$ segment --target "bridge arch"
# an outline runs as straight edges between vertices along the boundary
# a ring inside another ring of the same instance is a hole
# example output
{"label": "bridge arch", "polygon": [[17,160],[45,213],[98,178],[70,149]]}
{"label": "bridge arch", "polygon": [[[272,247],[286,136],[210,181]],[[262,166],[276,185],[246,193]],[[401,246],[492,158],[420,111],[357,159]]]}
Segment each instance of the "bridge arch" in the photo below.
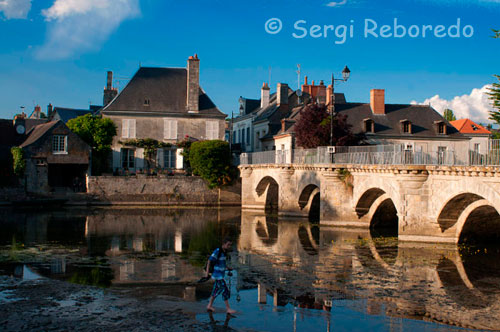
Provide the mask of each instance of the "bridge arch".
{"label": "bridge arch", "polygon": [[439,214],[438,219],[438,223],[440,227],[442,232],[444,232],[456,224],[459,218],[466,208],[471,204],[477,201],[485,199],[483,197],[473,193],[460,193],[448,200],[444,206]]}
{"label": "bridge arch", "polygon": [[299,197],[298,204],[301,210],[308,213],[309,219],[310,221],[317,222],[319,221],[320,211],[320,189],[317,185],[313,184],[308,184],[310,185],[305,186],[301,193]]}
{"label": "bridge arch", "polygon": [[398,212],[393,199],[383,190],[379,188],[370,188],[363,193],[356,204],[355,210],[359,218],[362,218],[369,223],[372,236],[376,236],[380,234],[394,236],[398,236]]}
{"label": "bridge arch", "polygon": [[360,218],[367,214],[373,204],[378,198],[386,193],[385,191],[379,188],[373,188],[366,190],[361,196],[356,205],[355,210],[359,218]]}
{"label": "bridge arch", "polygon": [[481,199],[472,203],[464,209],[457,221],[456,236],[458,242],[474,242],[480,239],[482,244],[499,241],[500,237],[500,215],[497,209],[487,200]]}
{"label": "bridge arch", "polygon": [[255,189],[259,198],[265,195],[265,211],[277,211],[279,206],[279,185],[277,181],[273,177],[269,176],[266,176],[260,180]]}

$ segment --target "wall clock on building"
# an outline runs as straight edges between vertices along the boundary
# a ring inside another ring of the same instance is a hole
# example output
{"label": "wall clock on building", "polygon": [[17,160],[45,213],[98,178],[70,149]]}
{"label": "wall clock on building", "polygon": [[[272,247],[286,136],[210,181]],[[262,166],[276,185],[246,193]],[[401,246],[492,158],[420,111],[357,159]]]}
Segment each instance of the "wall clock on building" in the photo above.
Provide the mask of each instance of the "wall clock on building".
{"label": "wall clock on building", "polygon": [[19,134],[24,134],[25,132],[25,127],[22,125],[17,125],[16,128],[16,132]]}

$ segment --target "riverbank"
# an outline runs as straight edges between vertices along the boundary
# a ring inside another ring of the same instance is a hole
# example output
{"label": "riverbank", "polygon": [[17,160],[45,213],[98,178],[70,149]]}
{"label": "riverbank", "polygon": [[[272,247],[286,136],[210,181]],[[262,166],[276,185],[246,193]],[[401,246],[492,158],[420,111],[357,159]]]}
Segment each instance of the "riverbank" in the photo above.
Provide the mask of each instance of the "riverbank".
{"label": "riverbank", "polygon": [[236,181],[233,185],[218,189],[209,189],[206,183],[202,178],[193,176],[109,176],[101,176],[97,177],[88,177],[87,182],[87,193],[76,193],[67,188],[56,188],[53,192],[43,195],[34,195],[26,194],[23,188],[0,188],[0,206],[7,206],[11,205],[28,206],[47,205],[51,202],[58,205],[77,206],[181,206],[207,207],[228,206],[241,206],[241,181]]}
{"label": "riverbank", "polygon": [[78,285],[56,280],[43,278],[31,280],[26,280],[5,276],[0,276],[0,330],[5,331],[32,331],[36,330],[53,331],[178,331],[206,331],[214,328],[211,324],[197,321],[195,315],[205,313],[205,305],[201,303],[184,301],[170,296],[149,292],[145,289],[130,288],[118,289],[103,289],[90,286]]}

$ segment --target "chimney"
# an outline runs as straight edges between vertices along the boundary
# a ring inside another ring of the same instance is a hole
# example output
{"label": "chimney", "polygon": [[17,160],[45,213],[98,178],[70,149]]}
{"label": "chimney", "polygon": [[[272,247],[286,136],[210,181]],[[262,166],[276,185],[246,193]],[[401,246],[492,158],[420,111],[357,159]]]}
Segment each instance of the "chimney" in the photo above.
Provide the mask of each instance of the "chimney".
{"label": "chimney", "polygon": [[385,90],[383,89],[372,89],[370,95],[370,103],[371,109],[374,115],[375,114],[384,115],[385,113]]}
{"label": "chimney", "polygon": [[103,107],[108,105],[116,96],[118,93],[117,89],[112,86],[113,75],[113,71],[107,71],[107,81],[106,86],[104,90],[103,101]]}
{"label": "chimney", "polygon": [[195,55],[188,58],[187,67],[187,108],[188,112],[195,113],[199,113],[199,76],[200,62],[196,53]]}
{"label": "chimney", "polygon": [[261,89],[261,108],[264,108],[268,106],[270,101],[270,89],[267,83],[263,83],[263,85]]}
{"label": "chimney", "polygon": [[50,102],[49,105],[47,107],[47,116],[49,120],[51,119],[53,112],[53,106]]}
{"label": "chimney", "polygon": [[284,83],[278,83],[277,86],[277,105],[279,106],[284,105],[288,105],[288,84]]}
{"label": "chimney", "polygon": [[321,80],[319,85],[318,88],[317,96],[317,100],[319,104],[326,104],[327,102],[327,88],[324,84],[323,80]]}
{"label": "chimney", "polygon": [[40,119],[41,117],[41,107],[38,105],[36,105],[32,114],[30,117],[30,118],[35,119]]}

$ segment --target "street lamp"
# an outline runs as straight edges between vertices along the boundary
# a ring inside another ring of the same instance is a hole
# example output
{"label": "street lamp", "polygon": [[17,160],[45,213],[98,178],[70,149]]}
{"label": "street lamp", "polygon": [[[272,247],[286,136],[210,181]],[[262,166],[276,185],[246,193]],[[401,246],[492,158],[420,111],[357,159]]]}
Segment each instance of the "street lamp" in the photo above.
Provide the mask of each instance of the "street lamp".
{"label": "street lamp", "polygon": [[330,146],[333,146],[333,115],[335,111],[335,96],[334,85],[336,81],[339,82],[345,82],[349,79],[350,75],[351,72],[347,66],[346,65],[342,72],[342,79],[335,79],[333,73],[332,76],[332,93],[330,103],[330,121],[331,125],[330,140]]}

